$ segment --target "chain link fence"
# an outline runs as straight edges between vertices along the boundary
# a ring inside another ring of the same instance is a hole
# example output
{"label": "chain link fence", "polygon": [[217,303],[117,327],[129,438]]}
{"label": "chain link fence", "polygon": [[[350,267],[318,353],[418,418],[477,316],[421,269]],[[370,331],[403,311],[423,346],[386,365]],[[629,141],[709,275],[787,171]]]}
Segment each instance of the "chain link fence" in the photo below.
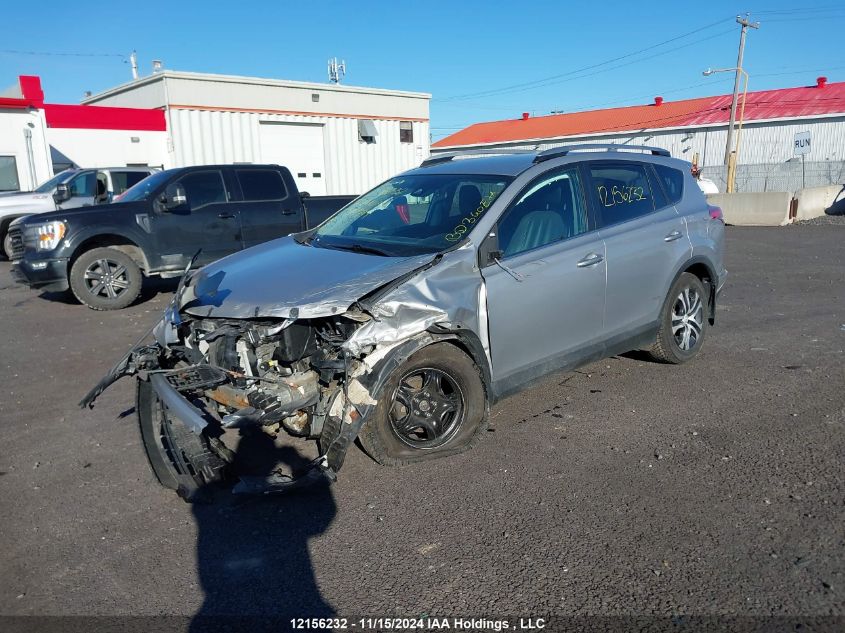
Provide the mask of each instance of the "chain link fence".
{"label": "chain link fence", "polygon": [[[791,161],[786,163],[746,165],[737,166],[735,192],[792,192],[803,188],[845,184],[845,161],[827,161],[809,162]],[[702,168],[702,176],[715,182],[721,192],[727,191],[727,166],[722,165]]]}

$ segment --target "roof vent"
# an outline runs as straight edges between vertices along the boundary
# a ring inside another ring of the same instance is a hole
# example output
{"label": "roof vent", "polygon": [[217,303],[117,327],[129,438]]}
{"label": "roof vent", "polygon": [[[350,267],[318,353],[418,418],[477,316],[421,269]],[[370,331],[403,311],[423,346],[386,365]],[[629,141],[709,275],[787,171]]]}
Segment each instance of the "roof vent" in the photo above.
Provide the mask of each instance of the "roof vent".
{"label": "roof vent", "polygon": [[817,88],[822,89],[824,89],[827,82],[827,77],[823,76],[819,76],[816,80],[817,84]]}
{"label": "roof vent", "polygon": [[657,106],[661,106],[664,100],[662,96],[656,96],[654,99],[654,105]]}

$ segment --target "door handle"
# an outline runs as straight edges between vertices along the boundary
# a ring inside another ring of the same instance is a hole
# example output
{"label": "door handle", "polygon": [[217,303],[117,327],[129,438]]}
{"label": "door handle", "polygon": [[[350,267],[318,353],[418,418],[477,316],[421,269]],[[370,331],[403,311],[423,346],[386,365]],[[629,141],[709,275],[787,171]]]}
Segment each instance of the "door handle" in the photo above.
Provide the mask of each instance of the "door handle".
{"label": "door handle", "polygon": [[593,266],[603,261],[604,258],[601,254],[591,253],[576,263],[577,267],[582,268]]}
{"label": "door handle", "polygon": [[286,216],[296,215],[296,210],[288,209],[283,209],[281,213]]}
{"label": "door handle", "polygon": [[226,212],[222,212],[218,214],[218,217],[222,219],[231,219],[235,218],[235,214]]}
{"label": "door handle", "polygon": [[674,241],[683,237],[683,233],[678,230],[674,230],[668,234],[664,238],[664,242],[670,242]]}

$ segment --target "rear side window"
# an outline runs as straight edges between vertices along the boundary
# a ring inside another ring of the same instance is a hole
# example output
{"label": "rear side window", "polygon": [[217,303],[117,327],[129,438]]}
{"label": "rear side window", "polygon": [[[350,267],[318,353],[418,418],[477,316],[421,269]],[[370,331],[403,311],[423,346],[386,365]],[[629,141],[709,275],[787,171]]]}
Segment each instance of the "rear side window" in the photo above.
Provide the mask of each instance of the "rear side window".
{"label": "rear side window", "polygon": [[113,192],[115,195],[119,195],[142,180],[150,174],[143,172],[117,172],[113,171],[111,174],[112,178]]}
{"label": "rear side window", "polygon": [[204,171],[202,172],[195,172],[187,175],[179,181],[185,189],[186,196],[191,209],[195,209],[210,204],[227,202],[227,198],[221,173],[218,171]]}
{"label": "rear side window", "polygon": [[591,177],[591,195],[601,215],[603,225],[607,226],[624,222],[646,215],[654,211],[654,202],[644,165],[633,163],[594,163],[589,166]]}
{"label": "rear side window", "polygon": [[654,164],[653,166],[668,198],[670,204],[676,204],[681,201],[683,196],[684,180],[684,174],[679,170],[662,165]]}
{"label": "rear side window", "polygon": [[267,201],[280,200],[286,197],[286,190],[283,181],[279,172],[273,170],[269,170],[249,169],[251,170],[237,170],[237,175],[245,201]]}

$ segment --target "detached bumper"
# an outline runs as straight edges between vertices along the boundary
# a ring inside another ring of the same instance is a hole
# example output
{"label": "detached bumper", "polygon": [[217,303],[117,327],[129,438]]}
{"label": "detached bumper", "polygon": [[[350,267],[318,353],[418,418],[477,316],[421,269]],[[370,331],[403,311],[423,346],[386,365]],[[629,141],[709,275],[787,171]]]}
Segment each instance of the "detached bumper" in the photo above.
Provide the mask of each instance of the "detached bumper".
{"label": "detached bumper", "polygon": [[14,281],[35,288],[50,291],[65,291],[69,289],[68,276],[68,258],[58,259],[36,259],[32,260],[22,259],[14,261],[12,266],[11,273]]}

